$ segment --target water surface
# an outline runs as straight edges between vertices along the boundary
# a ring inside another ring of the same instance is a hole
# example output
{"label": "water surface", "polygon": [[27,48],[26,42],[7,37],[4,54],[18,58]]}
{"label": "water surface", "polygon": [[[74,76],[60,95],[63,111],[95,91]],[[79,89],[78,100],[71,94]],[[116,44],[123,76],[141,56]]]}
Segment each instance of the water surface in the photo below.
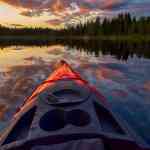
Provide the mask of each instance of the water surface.
{"label": "water surface", "polygon": [[88,80],[91,84],[95,85],[108,100],[112,107],[114,112],[118,113],[123,119],[127,121],[131,128],[139,135],[144,138],[146,142],[150,143],[150,84],[150,59],[144,55],[135,54],[129,51],[120,51],[116,52],[112,51],[111,52],[93,51],[89,48],[85,50],[85,47],[81,48],[80,46],[75,47],[73,46],[70,47],[61,45],[57,45],[45,46],[40,47],[24,46],[13,46],[7,47],[0,49],[0,130],[6,127],[9,121],[13,114],[16,110],[18,106],[22,104],[24,99],[31,94],[35,87],[42,81],[51,73],[54,68],[56,63],[63,59],[67,61],[73,68],[79,72],[84,79]]}

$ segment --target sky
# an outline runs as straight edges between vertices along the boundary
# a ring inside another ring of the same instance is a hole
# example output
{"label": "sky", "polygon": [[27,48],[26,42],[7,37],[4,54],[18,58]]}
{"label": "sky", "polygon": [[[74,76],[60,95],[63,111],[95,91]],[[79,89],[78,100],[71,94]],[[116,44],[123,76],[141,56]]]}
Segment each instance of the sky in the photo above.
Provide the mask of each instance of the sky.
{"label": "sky", "polygon": [[21,27],[25,26],[40,27],[63,27],[68,23],[74,24],[80,21],[84,21],[83,22],[87,19],[91,19],[96,16],[105,17],[112,17],[119,13],[124,12],[129,12],[137,16],[145,16],[150,15],[150,0],[0,0],[0,24],[13,27]]}

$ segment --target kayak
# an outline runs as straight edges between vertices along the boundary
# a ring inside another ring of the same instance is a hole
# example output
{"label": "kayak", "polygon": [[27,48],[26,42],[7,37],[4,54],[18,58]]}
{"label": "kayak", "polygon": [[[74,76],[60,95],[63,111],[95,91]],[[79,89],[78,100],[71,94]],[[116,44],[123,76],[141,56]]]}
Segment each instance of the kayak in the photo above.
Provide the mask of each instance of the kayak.
{"label": "kayak", "polygon": [[33,91],[32,95],[25,99],[22,105],[16,112],[10,122],[8,127],[4,130],[0,139],[0,149],[9,150],[78,150],[145,150],[149,149],[144,140],[133,131],[126,122],[117,114],[112,111],[111,106],[108,101],[94,86],[90,85],[88,81],[84,80],[79,73],[75,72],[67,62],[61,61],[57,67],[51,75],[44,81]]}

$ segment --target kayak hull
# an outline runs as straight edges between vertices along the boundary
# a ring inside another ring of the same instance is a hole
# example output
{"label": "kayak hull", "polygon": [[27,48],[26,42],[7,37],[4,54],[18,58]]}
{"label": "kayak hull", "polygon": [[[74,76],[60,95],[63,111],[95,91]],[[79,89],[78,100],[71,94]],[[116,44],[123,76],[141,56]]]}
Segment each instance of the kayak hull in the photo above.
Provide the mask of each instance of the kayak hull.
{"label": "kayak hull", "polygon": [[134,133],[124,120],[121,119],[118,115],[114,114],[106,98],[85,80],[76,72],[65,62],[61,60],[61,62],[55,71],[43,82],[33,91],[33,94],[26,99],[23,104],[17,111],[11,121],[10,126],[6,129],[1,137],[1,149],[11,149],[9,150],[18,149],[41,149],[50,150],[59,149],[63,150],[68,146],[70,150],[81,149],[85,149],[90,150],[95,145],[95,150],[101,148],[102,150],[108,149],[108,144],[110,149],[115,150],[125,149],[132,150],[143,150],[149,149],[142,139]]}

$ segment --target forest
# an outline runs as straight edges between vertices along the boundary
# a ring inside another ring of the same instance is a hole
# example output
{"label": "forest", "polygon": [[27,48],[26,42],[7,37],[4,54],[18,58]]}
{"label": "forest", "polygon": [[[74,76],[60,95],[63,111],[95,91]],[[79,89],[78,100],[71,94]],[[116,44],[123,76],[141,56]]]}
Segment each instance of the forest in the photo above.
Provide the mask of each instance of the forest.
{"label": "forest", "polygon": [[75,38],[99,38],[116,39],[118,36],[120,40],[125,38],[126,39],[134,39],[143,40],[148,39],[149,42],[150,40],[150,17],[143,17],[137,18],[132,16],[128,13],[124,13],[126,14],[120,14],[117,16],[111,19],[106,18],[104,19],[100,19],[102,18],[98,17],[93,21],[89,21],[86,23],[80,23],[77,25],[72,25],[60,30],[56,30],[48,28],[19,28],[10,28],[2,26],[0,26],[0,41],[13,39],[17,41],[18,40],[31,40],[32,42],[32,39],[38,40],[42,39],[43,40],[49,40],[61,38],[66,38],[70,37]]}
{"label": "forest", "polygon": [[70,36],[74,35],[87,36],[87,35],[94,36],[99,36],[103,35],[107,36],[112,35],[149,35],[150,33],[150,17],[140,17],[142,18],[130,17],[132,16],[128,13],[124,13],[126,14],[119,14],[118,16],[111,19],[106,18],[102,20],[98,17],[97,16],[96,21],[87,22],[86,24],[80,24],[76,26],[71,26],[61,31],[62,35],[70,35]]}

